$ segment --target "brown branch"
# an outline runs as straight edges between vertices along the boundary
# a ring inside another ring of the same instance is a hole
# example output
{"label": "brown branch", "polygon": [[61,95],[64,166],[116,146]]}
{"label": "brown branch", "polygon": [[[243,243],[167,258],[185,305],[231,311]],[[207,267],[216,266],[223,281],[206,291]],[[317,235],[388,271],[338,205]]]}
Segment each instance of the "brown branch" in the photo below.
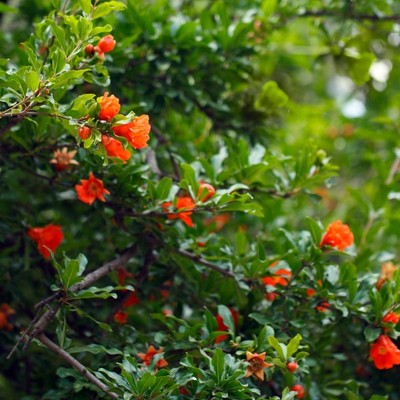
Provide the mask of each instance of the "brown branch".
{"label": "brown branch", "polygon": [[[32,340],[34,338],[43,333],[49,323],[53,320],[61,306],[61,302],[65,296],[65,292],[61,291],[54,298],[60,301],[52,308],[48,305],[48,310],[40,317],[40,313],[47,300],[52,298],[52,296],[37,304],[40,309],[26,331],[22,335],[7,357],[8,360],[16,350],[20,342],[26,340],[23,350],[27,348]],[[85,278],[80,282],[72,286],[69,290],[69,292],[77,292],[89,286],[102,277],[114,270],[125,266],[135,252],[137,246],[133,245],[126,250],[122,255],[107,263],[85,276]]]}
{"label": "brown branch", "polygon": [[106,275],[110,272],[120,268],[124,267],[136,252],[136,245],[132,245],[120,256],[114,260],[107,263],[85,276],[85,278],[81,281],[72,286],[69,290],[69,292],[76,292],[81,290],[89,286],[99,279]]}
{"label": "brown branch", "polygon": [[209,268],[223,275],[231,278],[235,278],[235,274],[231,271],[222,268],[216,264],[210,262],[206,260],[195,254],[188,252],[184,250],[176,250],[177,253],[196,262]]}
{"label": "brown branch", "polygon": [[96,386],[110,397],[116,399],[120,397],[115,393],[110,391],[110,389],[103,383],[82,364],[68,353],[47,337],[45,334],[41,333],[37,338],[41,343],[65,360],[69,364],[85,377],[85,378]]}

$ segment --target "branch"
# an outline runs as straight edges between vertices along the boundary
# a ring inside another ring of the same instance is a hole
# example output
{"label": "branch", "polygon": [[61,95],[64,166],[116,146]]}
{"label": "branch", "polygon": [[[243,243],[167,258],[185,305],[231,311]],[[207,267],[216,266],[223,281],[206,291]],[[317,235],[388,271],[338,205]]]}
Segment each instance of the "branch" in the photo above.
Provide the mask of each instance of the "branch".
{"label": "branch", "polygon": [[397,22],[395,21],[400,21],[400,15],[390,15],[380,16],[372,14],[357,13],[351,12],[344,12],[328,10],[320,10],[316,11],[306,11],[300,14],[290,16],[293,18],[312,17],[329,17],[344,18],[356,20],[367,20],[377,22],[392,21]]}
{"label": "branch", "polygon": [[228,270],[222,268],[216,264],[210,262],[204,259],[199,256],[184,250],[177,250],[176,252],[181,255],[192,260],[213,270],[223,275],[231,278],[235,278],[235,274],[232,272]]}
{"label": "branch", "polygon": [[136,245],[132,245],[120,256],[114,260],[107,263],[85,276],[83,280],[72,286],[69,290],[71,292],[76,292],[81,290],[89,286],[99,279],[106,275],[110,272],[120,268],[124,267],[136,252]]}
{"label": "branch", "polygon": [[110,397],[116,399],[120,397],[115,393],[110,391],[108,387],[103,383],[94,375],[82,364],[77,360],[42,333],[36,338],[44,345],[65,360],[69,364],[85,377],[85,378],[96,386]]}
{"label": "branch", "polygon": [[[32,340],[42,334],[50,322],[53,320],[61,306],[61,301],[65,298],[66,293],[62,291],[53,296],[55,300],[60,300],[52,309],[47,303],[47,299],[38,303],[39,310],[28,328],[23,334],[9,354],[8,354],[7,359],[11,358],[11,357],[16,350],[20,342],[26,340],[23,350],[27,348]],[[125,250],[125,251],[122,255],[107,263],[90,273],[80,282],[72,286],[69,290],[71,292],[77,292],[89,286],[102,277],[116,269],[124,267],[136,251],[136,246],[134,245]],[[40,315],[40,314],[45,303],[49,309],[41,316]],[[51,295],[49,299],[53,298]]]}

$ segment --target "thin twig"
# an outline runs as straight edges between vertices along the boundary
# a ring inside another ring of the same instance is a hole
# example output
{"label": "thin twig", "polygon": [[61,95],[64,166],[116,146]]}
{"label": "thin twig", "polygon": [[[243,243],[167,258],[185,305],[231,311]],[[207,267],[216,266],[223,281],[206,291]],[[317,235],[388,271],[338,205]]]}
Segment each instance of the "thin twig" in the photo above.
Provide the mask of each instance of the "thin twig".
{"label": "thin twig", "polygon": [[393,21],[400,21],[400,15],[388,15],[380,16],[372,14],[359,13],[349,12],[343,12],[331,10],[320,10],[316,11],[306,11],[302,13],[295,15],[289,16],[293,18],[312,17],[330,17],[343,18],[357,20],[367,20],[376,22]]}
{"label": "thin twig", "polygon": [[110,397],[116,399],[120,397],[115,393],[110,391],[110,389],[103,383],[82,364],[68,353],[47,337],[45,334],[42,333],[36,338],[44,345],[58,355],[74,368],[85,377],[85,378],[96,386]]}
{"label": "thin twig", "polygon": [[223,275],[231,278],[235,278],[235,274],[232,272],[223,268],[222,268],[216,264],[212,263],[207,260],[206,260],[195,254],[188,252],[184,250],[177,250],[176,252],[181,255],[209,268]]}

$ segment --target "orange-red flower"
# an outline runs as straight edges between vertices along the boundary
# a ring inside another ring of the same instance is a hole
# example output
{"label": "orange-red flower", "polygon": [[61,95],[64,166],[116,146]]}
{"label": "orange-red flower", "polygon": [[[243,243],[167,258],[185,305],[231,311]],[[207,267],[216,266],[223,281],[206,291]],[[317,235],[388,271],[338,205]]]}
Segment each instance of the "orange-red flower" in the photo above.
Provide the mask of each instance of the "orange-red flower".
{"label": "orange-red flower", "polygon": [[389,312],[382,318],[382,322],[385,323],[387,323],[398,324],[400,320],[400,314],[395,312]]}
{"label": "orange-red flower", "polygon": [[266,362],[265,361],[265,357],[266,353],[264,352],[260,354],[248,352],[247,350],[246,355],[246,359],[249,364],[247,368],[247,371],[245,377],[249,377],[254,374],[259,380],[263,381],[264,379],[264,368],[267,368],[272,366],[274,364],[270,364]]}
{"label": "orange-red flower", "polygon": [[31,228],[27,232],[29,237],[37,243],[38,249],[45,259],[50,258],[50,251],[54,253],[55,251],[61,243],[64,237],[61,227],[53,224],[49,224],[43,227]]}
{"label": "orange-red flower", "polygon": [[[217,330],[220,331],[228,331],[229,329],[224,323],[222,318],[220,314],[217,314],[216,318],[217,326]],[[237,326],[238,322],[239,316],[238,312],[233,309],[229,308],[230,312],[231,312],[232,316],[235,326]],[[224,334],[225,335],[220,335],[215,339],[215,343],[219,343],[222,341],[226,340],[229,336]]]}
{"label": "orange-red flower", "polygon": [[387,335],[380,335],[378,339],[371,345],[370,352],[370,356],[373,361],[376,368],[379,369],[387,369],[391,368],[395,365],[400,365],[400,351]]}
{"label": "orange-red flower", "polygon": [[120,310],[119,310],[115,313],[114,317],[114,321],[122,325],[126,324],[127,323],[128,315],[127,313]]}
{"label": "orange-red flower", "polygon": [[8,321],[8,317],[13,314],[15,314],[15,311],[6,303],[2,303],[0,306],[0,330],[5,330],[10,331],[13,329],[13,325]]}
{"label": "orange-red flower", "polygon": [[331,306],[330,306],[329,302],[325,301],[321,301],[315,308],[316,310],[320,312],[325,312],[329,311],[329,310]]}
{"label": "orange-red flower", "polygon": [[306,291],[307,296],[309,297],[313,297],[315,295],[316,291],[314,289],[310,288],[309,287]]}
{"label": "orange-red flower", "polygon": [[51,164],[54,164],[56,170],[58,171],[62,171],[68,168],[72,165],[80,165],[77,161],[73,159],[77,152],[76,150],[68,151],[67,147],[63,147],[61,150],[57,149],[54,153],[53,157],[50,161]]}
{"label": "orange-red flower", "polygon": [[320,243],[320,247],[326,246],[330,246],[342,251],[353,244],[354,238],[352,233],[348,225],[343,224],[341,219],[330,224],[327,229]]}
{"label": "orange-red flower", "polygon": [[75,185],[75,187],[79,200],[90,205],[92,205],[95,200],[98,199],[103,202],[106,201],[104,197],[105,194],[111,194],[106,188],[105,190],[102,180],[95,178],[92,172],[90,172],[88,180],[81,180],[81,185]]}
{"label": "orange-red flower", "polygon": [[113,37],[112,35],[107,35],[103,37],[102,37],[96,46],[101,50],[98,52],[105,53],[109,52],[113,50],[116,44],[116,42]]}
{"label": "orange-red flower", "polygon": [[228,213],[221,213],[223,214],[218,214],[210,218],[205,220],[204,223],[205,226],[210,226],[214,229],[212,229],[213,232],[217,232],[221,230],[224,226],[227,222],[228,223],[232,216]]}
{"label": "orange-red flower", "polygon": [[80,126],[78,129],[78,134],[82,140],[85,140],[89,138],[91,134],[91,129],[89,127],[85,126]]}
{"label": "orange-red flower", "polygon": [[[159,348],[157,351],[152,345],[148,347],[147,353],[138,353],[138,357],[142,360],[145,365],[149,366],[155,355],[163,353],[163,348]],[[158,360],[156,364],[156,368],[162,368],[168,365],[168,362],[163,358],[162,358]]]}
{"label": "orange-red flower", "polygon": [[201,182],[198,190],[197,197],[203,202],[205,202],[215,195],[216,192],[214,187],[210,184],[202,182]]}
{"label": "orange-red flower", "polygon": [[386,262],[381,265],[381,273],[378,280],[376,284],[376,287],[379,291],[386,280],[392,280],[394,272],[397,270],[397,266],[396,266],[391,262]]}
{"label": "orange-red flower", "polygon": [[[273,276],[268,276],[261,278],[261,279],[265,285],[274,286],[279,285],[283,286],[287,286],[290,279],[292,275],[291,271],[283,268],[282,268],[275,271]],[[276,265],[276,263],[274,263],[269,267],[272,267]]]}
{"label": "orange-red flower", "polygon": [[147,143],[149,139],[149,135],[151,128],[149,121],[149,115],[143,114],[132,121],[126,124],[113,126],[112,129],[115,135],[125,137],[133,148],[138,149],[147,147]]}
{"label": "orange-red flower", "polygon": [[131,292],[127,297],[123,303],[122,306],[122,308],[128,308],[134,305],[136,305],[140,303],[140,299],[137,297],[136,292]]}
{"label": "orange-red flower", "polygon": [[116,115],[119,113],[120,109],[119,99],[112,95],[108,97],[109,93],[105,92],[103,96],[97,99],[97,100],[100,105],[100,111],[98,117],[98,119],[102,120],[109,121]]}
{"label": "orange-red flower", "polygon": [[267,292],[265,295],[265,299],[270,302],[274,302],[279,295],[278,293],[274,292]]}
{"label": "orange-red flower", "polygon": [[[187,196],[177,198],[176,207],[179,213],[171,213],[167,215],[167,219],[181,219],[184,223],[190,227],[194,226],[193,222],[190,216],[192,214],[192,210],[195,208],[195,204],[191,197]],[[168,212],[170,207],[172,206],[172,202],[165,202],[161,205],[164,211]]]}
{"label": "orange-red flower", "polygon": [[134,276],[134,274],[128,271],[124,268],[119,268],[117,271],[119,284],[122,286],[126,283],[125,282],[126,278],[133,278]]}
{"label": "orange-red flower", "polygon": [[120,159],[124,161],[126,161],[131,157],[131,153],[126,149],[123,146],[121,142],[113,138],[106,135],[102,135],[102,144],[104,147],[109,157],[115,157]]}
{"label": "orange-red flower", "polygon": [[305,394],[304,387],[299,384],[295,384],[297,385],[293,385],[290,389],[290,391],[297,392],[296,398],[297,397],[299,399],[303,399]]}

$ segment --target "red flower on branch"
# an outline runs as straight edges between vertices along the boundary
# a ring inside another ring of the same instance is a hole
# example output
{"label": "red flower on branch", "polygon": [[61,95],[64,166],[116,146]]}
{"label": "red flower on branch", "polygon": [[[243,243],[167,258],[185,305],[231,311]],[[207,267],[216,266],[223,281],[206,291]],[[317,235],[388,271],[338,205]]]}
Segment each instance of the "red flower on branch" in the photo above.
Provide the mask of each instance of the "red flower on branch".
{"label": "red flower on branch", "polygon": [[400,314],[395,312],[389,312],[382,318],[382,322],[385,323],[387,323],[398,324],[400,320]]}
{"label": "red flower on branch", "polygon": [[[292,272],[289,270],[284,268],[280,268],[274,272],[272,276],[268,276],[261,278],[262,282],[266,285],[273,286],[281,285],[279,286],[286,286],[288,285],[288,281],[290,280],[292,276]],[[277,261],[273,263],[268,267],[272,268],[276,266],[278,262]]]}
{"label": "red flower on branch", "polygon": [[107,35],[103,37],[102,37],[98,43],[96,47],[98,48],[100,53],[106,53],[111,51],[115,48],[116,42],[113,37],[112,35]]}
{"label": "red flower on branch", "polygon": [[97,100],[100,105],[100,111],[98,117],[99,121],[100,120],[110,121],[113,117],[119,113],[120,109],[119,99],[112,95],[108,97],[109,93],[105,92],[103,96],[97,99]]}
{"label": "red flower on branch", "polygon": [[376,289],[380,290],[383,284],[388,280],[392,280],[394,272],[396,271],[398,267],[391,262],[386,262],[381,265],[381,273],[378,280],[376,284]]}
{"label": "red flower on branch", "polygon": [[128,319],[128,315],[127,313],[120,310],[119,310],[115,313],[114,317],[114,321],[122,325],[126,324]]}
{"label": "red flower on branch", "polygon": [[6,303],[2,303],[0,306],[0,330],[5,330],[10,331],[13,329],[13,325],[9,322],[8,317],[11,315],[15,314],[15,311]]}
{"label": "red flower on branch", "polygon": [[[188,196],[178,197],[176,204],[176,209],[180,212],[176,213],[171,213],[167,215],[167,219],[181,219],[187,226],[192,227],[194,226],[193,222],[190,216],[192,214],[192,210],[195,208],[195,204],[191,197]],[[161,205],[164,211],[168,212],[170,207],[172,206],[172,202],[165,202]]]}
{"label": "red flower on branch", "polygon": [[61,150],[57,149],[54,153],[53,157],[50,161],[51,164],[54,164],[56,170],[58,171],[62,171],[68,168],[72,165],[79,165],[79,163],[75,160],[72,158],[76,155],[77,151],[77,150],[68,151],[67,147],[63,147]]}
{"label": "red flower on branch", "polygon": [[274,365],[269,363],[265,362],[265,359],[266,353],[264,352],[260,354],[248,352],[247,350],[246,355],[246,359],[249,364],[245,377],[249,377],[254,374],[259,380],[263,381],[264,379],[264,368],[268,368]]}
{"label": "red flower on branch", "polygon": [[131,156],[131,154],[128,150],[124,148],[121,142],[113,138],[106,135],[102,135],[102,144],[104,147],[109,157],[115,157],[125,161],[129,160]]}
{"label": "red flower on branch", "polygon": [[123,303],[122,306],[122,308],[128,308],[134,305],[138,305],[140,303],[140,299],[137,297],[136,292],[131,292],[127,297]]}
{"label": "red flower on branch", "polygon": [[339,250],[342,251],[354,243],[354,237],[348,225],[343,224],[341,219],[330,224],[327,229],[320,243],[320,247],[326,246],[330,246]]}
{"label": "red flower on branch", "polygon": [[[142,360],[145,365],[149,366],[151,363],[155,355],[163,353],[163,348],[159,348],[157,351],[152,345],[148,347],[147,353],[138,353],[138,357]],[[158,360],[156,364],[156,368],[162,368],[167,366],[168,362],[163,358],[162,358]]]}
{"label": "red flower on branch", "polygon": [[400,365],[400,351],[388,336],[384,335],[380,335],[378,339],[371,345],[370,352],[370,356],[373,361],[376,368],[379,369],[389,369],[396,365]]}
{"label": "red flower on branch", "polygon": [[113,126],[112,129],[115,135],[125,137],[133,148],[138,149],[147,147],[147,143],[149,139],[149,135],[151,128],[149,121],[149,115],[143,114],[132,121],[126,124]]}
{"label": "red flower on branch", "polygon": [[90,205],[97,199],[103,202],[106,201],[104,197],[105,194],[111,194],[106,188],[105,190],[102,180],[95,178],[92,172],[90,172],[88,180],[81,180],[81,185],[75,185],[75,187],[79,200]]}
{"label": "red flower on branch", "polygon": [[[217,330],[220,331],[228,331],[229,329],[224,323],[222,318],[220,314],[217,314],[216,318],[217,326]],[[231,312],[235,327],[236,326],[238,325],[239,313],[233,309],[229,308],[230,312]],[[225,335],[220,335],[215,339],[215,343],[219,343],[222,341],[226,340],[229,336],[224,334]]]}
{"label": "red flower on branch", "polygon": [[49,224],[43,227],[30,228],[27,233],[29,237],[37,243],[38,250],[46,259],[50,257],[50,251],[54,253],[58,247],[61,243],[64,237],[61,227],[53,224]]}

